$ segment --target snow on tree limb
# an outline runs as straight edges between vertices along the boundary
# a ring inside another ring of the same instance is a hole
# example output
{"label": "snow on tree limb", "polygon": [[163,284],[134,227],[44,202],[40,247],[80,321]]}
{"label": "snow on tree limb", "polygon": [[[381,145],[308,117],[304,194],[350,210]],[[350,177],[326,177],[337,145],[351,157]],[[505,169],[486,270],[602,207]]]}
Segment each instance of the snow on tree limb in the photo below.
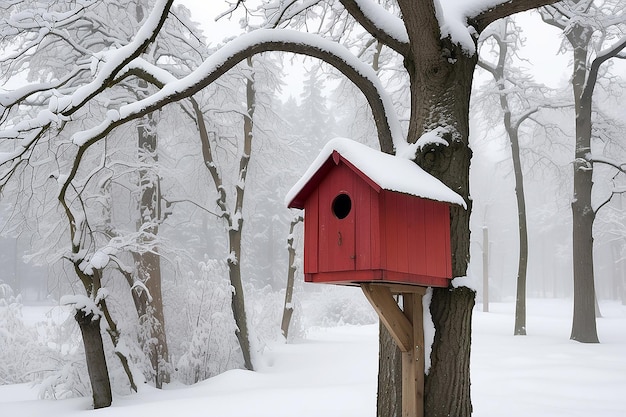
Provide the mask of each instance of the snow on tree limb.
{"label": "snow on tree limb", "polygon": [[626,174],[626,162],[620,162],[616,160],[604,156],[596,155],[589,155],[589,161],[593,163],[599,163],[603,164],[608,165],[620,171],[621,172]]}
{"label": "snow on tree limb", "polygon": [[100,317],[102,313],[94,301],[90,297],[83,295],[79,295],[76,294],[72,295],[65,295],[61,297],[60,302],[61,305],[70,305],[77,311],[83,311],[86,317],[92,317],[92,320],[96,320]]}
{"label": "snow on tree limb", "polygon": [[244,59],[255,54],[270,51],[278,51],[291,52],[319,58],[334,66],[356,84],[365,95],[374,113],[379,132],[383,136],[391,138],[397,150],[407,144],[402,137],[401,129],[390,100],[387,96],[374,71],[367,65],[356,58],[343,46],[315,35],[295,31],[262,29],[245,34],[230,42],[210,56],[198,69],[182,79],[168,82],[160,91],[140,101],[123,106],[116,111],[107,114],[107,119],[93,128],[74,135],[72,141],[79,146],[99,140],[116,127],[131,120],[138,118],[168,104],[191,96],[206,87]]}
{"label": "snow on tree limb", "polygon": [[341,0],[342,4],[351,15],[369,32],[377,39],[401,54],[406,56],[409,43],[408,35],[403,21],[399,18],[391,14],[381,5],[370,0]]}
{"label": "snow on tree limb", "polygon": [[610,59],[618,56],[620,52],[626,48],[626,36],[624,36],[612,45],[598,52],[595,59],[592,61],[590,70],[584,86],[583,96],[590,96],[593,92],[597,79],[600,66],[605,62]]}
{"label": "snow on tree limb", "polygon": [[70,115],[83,106],[92,98],[107,88],[109,84],[129,62],[138,57],[155,39],[166,19],[173,0],[157,0],[153,10],[130,43],[119,48],[102,52],[96,56],[98,69],[92,82],[80,88],[64,100],[59,100],[58,111],[65,115]]}

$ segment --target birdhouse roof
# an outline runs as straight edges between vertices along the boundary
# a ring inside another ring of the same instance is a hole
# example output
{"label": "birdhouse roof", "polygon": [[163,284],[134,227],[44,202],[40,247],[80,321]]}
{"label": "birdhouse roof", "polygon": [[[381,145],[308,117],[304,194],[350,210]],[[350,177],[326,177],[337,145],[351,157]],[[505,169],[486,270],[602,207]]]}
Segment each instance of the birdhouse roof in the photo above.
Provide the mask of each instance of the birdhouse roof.
{"label": "birdhouse roof", "polygon": [[427,199],[457,204],[465,207],[465,203],[462,197],[453,191],[436,178],[427,173],[411,160],[384,153],[352,140],[344,138],[335,138],[328,142],[315,160],[305,173],[287,194],[285,200],[289,208],[303,208],[306,200],[310,194],[320,183],[333,167],[343,163],[378,191],[382,189],[411,195]]}

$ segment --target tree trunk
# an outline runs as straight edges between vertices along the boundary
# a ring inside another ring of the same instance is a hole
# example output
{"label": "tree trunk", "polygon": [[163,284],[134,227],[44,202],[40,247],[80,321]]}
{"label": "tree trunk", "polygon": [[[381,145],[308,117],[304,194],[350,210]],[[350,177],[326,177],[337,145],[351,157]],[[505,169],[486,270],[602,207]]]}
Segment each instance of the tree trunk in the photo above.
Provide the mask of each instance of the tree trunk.
{"label": "tree trunk", "polygon": [[382,322],[379,322],[379,366],[378,381],[377,404],[377,417],[402,417],[402,357],[401,352],[391,335]]}
{"label": "tree trunk", "polygon": [[470,397],[470,359],[472,309],[474,305],[475,293],[470,289],[462,287],[452,291],[445,288],[434,288],[430,309],[436,331],[431,356],[431,370],[426,379],[425,394],[425,416],[471,416],[472,408]]}
{"label": "tree trunk", "polygon": [[289,257],[288,262],[288,270],[287,283],[285,295],[285,299],[281,324],[281,333],[287,341],[289,327],[294,309],[293,304],[293,293],[295,278],[296,267],[295,264],[295,257],[296,253],[294,245],[294,239],[293,235],[295,226],[304,220],[302,216],[296,216],[291,222],[287,241],[288,245],[288,253]]}
{"label": "tree trunk", "polygon": [[[231,230],[229,232],[229,246],[231,255],[227,261],[229,272],[229,277],[232,288],[231,303],[231,307],[236,325],[237,327],[235,331],[242,353],[245,368],[249,370],[254,370],[252,359],[248,325],[245,304],[245,300],[241,275],[240,263],[241,257],[241,230]],[[240,229],[243,224],[243,220],[240,217],[239,224]]]}
{"label": "tree trunk", "polygon": [[591,151],[591,135],[592,131],[591,118],[592,103],[591,96],[584,96],[587,73],[586,65],[588,52],[588,44],[591,34],[589,29],[575,24],[567,36],[574,49],[574,72],[572,82],[574,93],[576,117],[576,137],[575,158],[573,166],[574,187],[573,194],[573,199],[571,204],[573,217],[573,257],[574,305],[572,329],[570,338],[581,342],[598,343],[595,313],[595,294],[593,260],[593,223],[595,219],[595,213],[592,206],[591,197],[593,182],[593,165],[590,159]]}
{"label": "tree trunk", "polygon": [[236,186],[236,199],[234,211],[234,216],[229,216],[229,252],[228,263],[230,280],[233,290],[231,305],[235,321],[237,326],[236,333],[242,351],[245,367],[250,370],[254,369],[249,335],[240,265],[242,257],[241,244],[243,224],[243,209],[245,185],[252,148],[254,111],[255,107],[255,95],[252,59],[248,58],[247,62],[252,74],[246,79],[246,100],[247,108],[244,117],[244,143],[243,152],[240,159],[239,174],[239,180]]}
{"label": "tree trunk", "polygon": [[148,337],[143,342],[143,349],[148,355],[152,369],[156,388],[160,388],[170,381],[169,353],[165,328],[161,282],[160,256],[156,253],[147,252],[140,254],[134,254],[138,276],[148,291],[138,290],[133,290],[133,298],[141,326],[148,330]]}
{"label": "tree trunk", "polygon": [[519,124],[513,125],[509,102],[505,88],[505,70],[506,56],[508,52],[508,46],[505,41],[499,39],[500,57],[494,72],[499,91],[500,104],[504,114],[504,124],[511,147],[511,152],[515,183],[515,189],[518,218],[519,248],[515,312],[514,335],[526,335],[526,294],[528,251],[528,237],[526,213],[524,185],[519,142]]}
{"label": "tree trunk", "polygon": [[92,389],[93,399],[93,407],[96,409],[110,406],[112,402],[112,394],[107,366],[100,327],[100,316],[94,315],[93,313],[87,314],[82,310],[76,310],[75,317],[81,331],[85,353],[88,372]]}
{"label": "tree trunk", "polygon": [[510,116],[507,129],[512,151],[512,156],[515,179],[515,188],[518,213],[519,249],[516,301],[515,314],[514,335],[526,335],[526,291],[527,275],[528,253],[528,237],[524,189],[523,176],[521,163],[519,141],[517,129],[510,127]]}
{"label": "tree trunk", "polygon": [[[162,278],[159,254],[156,247],[149,247],[147,251],[134,253],[138,278],[146,287],[148,294],[142,291],[133,293],[138,314],[141,323],[148,327],[149,338],[144,341],[144,350],[148,352],[154,375],[155,387],[160,388],[170,380],[169,354],[165,329],[162,293]],[[158,234],[159,229],[158,225],[163,219],[161,204],[160,178],[149,166],[154,166],[158,161],[158,142],[156,122],[153,115],[149,114],[143,118],[137,129],[138,137],[139,162],[146,167],[139,169],[139,184],[140,192],[138,209],[139,217],[137,228],[142,231],[142,245],[149,246]],[[148,87],[144,81],[140,81],[140,87]]]}
{"label": "tree trunk", "polygon": [[526,290],[528,255],[528,238],[525,199],[524,186],[519,141],[519,129],[522,119],[514,124],[513,120],[507,90],[507,82],[506,67],[508,60],[509,40],[505,38],[510,34],[509,19],[505,19],[502,26],[503,32],[493,38],[498,43],[499,53],[497,64],[493,67],[487,64],[482,64],[493,76],[499,92],[499,100],[503,115],[503,122],[511,147],[511,152],[515,183],[515,189],[518,218],[519,248],[514,331],[514,335],[526,335]]}
{"label": "tree trunk", "polygon": [[[468,208],[451,206],[451,248],[453,277],[462,277],[466,275],[469,258],[469,244],[470,240],[469,219],[471,204],[469,197],[469,169],[471,154],[468,144],[469,130],[469,101],[473,72],[476,62],[476,56],[469,57],[455,45],[447,45],[443,39],[435,58],[431,56],[423,57],[417,54],[414,63],[409,61],[407,67],[412,74],[411,83],[413,115],[409,127],[409,139],[414,142],[424,133],[440,126],[446,127],[450,131],[447,147],[433,146],[424,148],[417,155],[418,164],[464,198]],[[430,308],[436,332],[431,354],[431,368],[425,380],[425,397],[424,412],[427,417],[451,416],[462,417],[471,415],[470,379],[469,370],[471,331],[471,315],[475,300],[475,292],[467,288],[435,288]]]}

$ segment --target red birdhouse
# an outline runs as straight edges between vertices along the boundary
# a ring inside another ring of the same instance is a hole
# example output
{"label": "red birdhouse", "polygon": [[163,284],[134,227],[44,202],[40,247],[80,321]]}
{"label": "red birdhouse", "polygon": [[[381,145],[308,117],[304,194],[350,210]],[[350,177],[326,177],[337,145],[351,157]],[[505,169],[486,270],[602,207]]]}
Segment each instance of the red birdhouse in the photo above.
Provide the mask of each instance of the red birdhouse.
{"label": "red birdhouse", "polygon": [[329,283],[351,285],[372,282],[410,284],[424,286],[447,287],[452,276],[451,263],[449,205],[454,204],[465,205],[462,198],[410,160],[386,154],[347,139],[334,139],[325,146],[320,155],[287,196],[288,207],[304,209],[304,272],[306,282]]}

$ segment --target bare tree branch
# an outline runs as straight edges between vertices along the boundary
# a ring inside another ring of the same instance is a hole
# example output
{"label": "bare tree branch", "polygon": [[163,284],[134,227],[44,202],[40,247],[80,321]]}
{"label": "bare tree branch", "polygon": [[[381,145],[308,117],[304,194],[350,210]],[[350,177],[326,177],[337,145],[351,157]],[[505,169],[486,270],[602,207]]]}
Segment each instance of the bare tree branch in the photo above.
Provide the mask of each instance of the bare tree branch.
{"label": "bare tree branch", "polygon": [[[340,0],[342,4],[354,19],[375,38],[382,43],[404,56],[408,54],[409,45],[408,36],[404,27],[404,22],[399,18],[397,18],[388,12],[380,5],[370,0]],[[368,13],[374,10],[376,11],[376,23],[374,22],[375,18]],[[381,22],[390,22],[381,28]],[[363,3],[368,3],[367,8],[362,6]],[[380,16],[386,16],[386,19],[380,19]]]}
{"label": "bare tree branch", "polygon": [[556,3],[559,0],[512,0],[510,1],[504,1],[475,16],[468,16],[468,22],[480,33],[491,23],[501,18],[517,13]]}

